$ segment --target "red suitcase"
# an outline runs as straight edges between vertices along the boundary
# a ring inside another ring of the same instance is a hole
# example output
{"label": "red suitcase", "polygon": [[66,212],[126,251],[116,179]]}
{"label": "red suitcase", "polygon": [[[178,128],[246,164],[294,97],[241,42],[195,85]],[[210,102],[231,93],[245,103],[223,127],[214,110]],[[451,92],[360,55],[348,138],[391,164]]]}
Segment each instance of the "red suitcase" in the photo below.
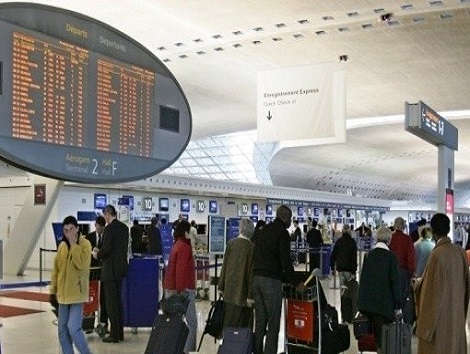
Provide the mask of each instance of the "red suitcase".
{"label": "red suitcase", "polygon": [[361,353],[364,352],[375,352],[377,351],[377,347],[375,339],[374,334],[369,334],[361,337],[357,339],[358,341],[358,349]]}

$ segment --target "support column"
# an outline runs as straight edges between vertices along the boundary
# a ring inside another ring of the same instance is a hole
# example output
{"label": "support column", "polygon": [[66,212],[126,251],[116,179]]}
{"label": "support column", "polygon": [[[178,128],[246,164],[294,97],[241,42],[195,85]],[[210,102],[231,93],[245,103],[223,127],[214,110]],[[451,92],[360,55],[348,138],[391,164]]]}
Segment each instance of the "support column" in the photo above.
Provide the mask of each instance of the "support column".
{"label": "support column", "polygon": [[[15,223],[12,228],[9,239],[4,248],[4,270],[5,274],[10,274],[23,275],[25,269],[29,261],[52,210],[57,200],[59,191],[63,185],[63,181],[60,181],[49,178],[32,175],[33,181],[30,190],[27,194],[22,208]],[[44,199],[44,204],[36,202],[41,202],[41,196],[35,196],[35,185],[44,185],[46,189],[40,188],[45,191]]]}
{"label": "support column", "polygon": [[[438,145],[438,175],[437,198],[437,211],[441,213],[448,214],[446,211],[446,188],[454,189],[454,150],[444,145]],[[453,236],[454,224],[453,215],[447,215],[450,219],[451,224],[451,228],[449,237],[453,240]]]}

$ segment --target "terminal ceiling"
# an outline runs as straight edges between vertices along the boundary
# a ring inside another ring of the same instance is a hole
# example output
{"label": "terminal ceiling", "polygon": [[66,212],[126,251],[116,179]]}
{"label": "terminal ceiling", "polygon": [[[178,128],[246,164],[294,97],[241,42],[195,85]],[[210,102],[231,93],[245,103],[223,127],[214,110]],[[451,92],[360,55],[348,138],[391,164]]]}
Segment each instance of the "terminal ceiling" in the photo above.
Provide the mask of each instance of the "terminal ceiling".
{"label": "terminal ceiling", "polygon": [[[273,156],[266,167],[273,185],[328,191],[382,199],[407,200],[418,203],[435,203],[437,180],[437,148],[403,130],[404,103],[422,100],[459,128],[459,149],[455,154],[455,191],[457,208],[470,208],[470,139],[467,134],[470,124],[470,0],[395,1],[389,0],[340,0],[318,1],[296,0],[277,1],[265,0],[252,1],[214,0],[115,0],[111,2],[50,0],[38,2],[79,12],[107,23],[132,37],[149,49],[172,71],[187,96],[193,115],[192,144],[210,137],[256,129],[256,78],[259,71],[293,66],[337,61],[340,55],[347,55],[347,142],[343,144],[284,149]],[[391,14],[390,21],[377,21],[384,14]],[[291,126],[295,130],[303,127]]]}

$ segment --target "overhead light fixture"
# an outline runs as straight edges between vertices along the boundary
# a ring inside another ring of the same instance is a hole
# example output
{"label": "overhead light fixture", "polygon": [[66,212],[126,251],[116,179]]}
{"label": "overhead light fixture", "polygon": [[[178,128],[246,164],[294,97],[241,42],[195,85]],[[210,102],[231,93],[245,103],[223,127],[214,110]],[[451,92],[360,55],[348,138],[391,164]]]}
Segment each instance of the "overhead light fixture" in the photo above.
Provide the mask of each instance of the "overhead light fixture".
{"label": "overhead light fixture", "polygon": [[384,13],[386,14],[382,14],[379,18],[379,21],[386,22],[390,22],[392,18],[392,13]]}

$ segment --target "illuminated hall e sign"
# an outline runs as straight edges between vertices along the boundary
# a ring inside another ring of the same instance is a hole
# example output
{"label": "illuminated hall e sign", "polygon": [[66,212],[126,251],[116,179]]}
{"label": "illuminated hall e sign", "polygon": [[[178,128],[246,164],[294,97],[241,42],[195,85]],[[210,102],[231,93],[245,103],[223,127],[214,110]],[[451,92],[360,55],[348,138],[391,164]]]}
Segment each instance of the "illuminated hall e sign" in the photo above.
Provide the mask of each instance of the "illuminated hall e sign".
{"label": "illuminated hall e sign", "polygon": [[85,183],[105,183],[138,180],[158,173],[170,166],[184,150],[190,139],[192,124],[190,108],[182,89],[170,71],[147,49],[126,35],[104,23],[75,12],[43,5],[27,3],[3,3],[0,7],[0,158],[23,169],[54,178]]}

